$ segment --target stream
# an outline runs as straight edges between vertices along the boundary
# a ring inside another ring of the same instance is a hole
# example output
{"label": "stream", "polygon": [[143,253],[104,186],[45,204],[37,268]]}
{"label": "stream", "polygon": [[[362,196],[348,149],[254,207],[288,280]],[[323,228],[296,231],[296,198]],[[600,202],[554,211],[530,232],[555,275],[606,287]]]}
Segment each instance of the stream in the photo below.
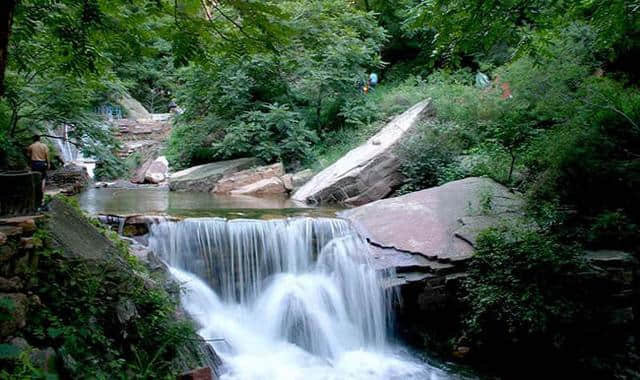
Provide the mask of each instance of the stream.
{"label": "stream", "polygon": [[223,360],[222,379],[231,380],[334,380],[455,379],[467,378],[454,368],[413,354],[394,337],[393,302],[399,301],[395,290],[383,289],[382,282],[391,273],[374,269],[367,243],[346,221],[335,217],[336,209],[307,207],[282,198],[221,197],[203,193],[175,193],[160,189],[89,189],[79,197],[80,206],[90,213],[125,214],[164,214],[186,218],[180,221],[165,221],[152,225],[149,234],[149,247],[170,266],[170,273],[182,284],[181,304],[199,326],[199,334],[210,343]]}

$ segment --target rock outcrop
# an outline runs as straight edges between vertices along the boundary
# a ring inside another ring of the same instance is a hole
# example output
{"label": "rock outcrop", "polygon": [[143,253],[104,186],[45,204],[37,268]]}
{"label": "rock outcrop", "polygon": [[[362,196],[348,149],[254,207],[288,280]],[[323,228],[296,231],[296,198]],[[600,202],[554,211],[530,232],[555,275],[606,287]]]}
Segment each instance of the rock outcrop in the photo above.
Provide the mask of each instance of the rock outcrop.
{"label": "rock outcrop", "polygon": [[519,215],[522,211],[523,205],[522,197],[511,192],[505,187],[488,178],[480,177],[472,177],[398,197],[382,200],[341,212],[342,216],[352,221],[369,239],[372,244],[376,246],[419,255],[431,260],[450,262],[464,260],[470,257],[478,233],[482,230]]}
{"label": "rock outcrop", "polygon": [[451,289],[458,280],[464,276],[464,262],[471,257],[474,243],[479,232],[489,227],[498,225],[504,221],[520,217],[524,203],[520,195],[512,193],[505,187],[487,178],[467,178],[440,186],[389,199],[382,200],[341,212],[341,216],[353,222],[356,227],[370,242],[375,264],[380,269],[394,268],[397,277],[389,279],[387,286],[401,288],[403,297],[422,311],[447,302]]}
{"label": "rock outcrop", "polygon": [[396,117],[379,132],[364,144],[352,150],[333,164],[316,175],[308,182],[295,192],[292,198],[298,201],[312,203],[320,203],[333,202],[356,206],[381,199],[390,194],[402,181],[402,177],[399,172],[400,162],[398,158],[394,153],[394,149],[411,129],[421,121],[433,115],[433,107],[430,100],[425,100],[415,105],[402,114]]}
{"label": "rock outcrop", "polygon": [[256,159],[252,158],[241,158],[239,159],[216,162],[193,167],[174,173],[170,177],[170,189],[173,191],[186,191],[209,192],[214,188],[218,181],[226,175],[247,169],[256,163]]}

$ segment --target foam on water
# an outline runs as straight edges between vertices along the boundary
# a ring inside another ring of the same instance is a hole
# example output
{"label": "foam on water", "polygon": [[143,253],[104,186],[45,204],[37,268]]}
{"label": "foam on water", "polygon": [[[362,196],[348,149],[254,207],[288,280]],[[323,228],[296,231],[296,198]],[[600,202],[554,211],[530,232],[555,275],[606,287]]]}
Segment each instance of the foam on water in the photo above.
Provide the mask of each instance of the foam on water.
{"label": "foam on water", "polygon": [[391,303],[393,295],[380,285],[385,274],[375,271],[370,262],[366,242],[354,232],[347,222],[335,219],[300,218],[272,221],[238,220],[232,221],[211,218],[159,223],[151,228],[150,246],[170,264],[171,273],[183,286],[182,305],[200,326],[200,335],[209,340],[225,364],[223,380],[284,379],[324,380],[329,379],[449,379],[446,373],[409,357],[387,342],[392,322]]}

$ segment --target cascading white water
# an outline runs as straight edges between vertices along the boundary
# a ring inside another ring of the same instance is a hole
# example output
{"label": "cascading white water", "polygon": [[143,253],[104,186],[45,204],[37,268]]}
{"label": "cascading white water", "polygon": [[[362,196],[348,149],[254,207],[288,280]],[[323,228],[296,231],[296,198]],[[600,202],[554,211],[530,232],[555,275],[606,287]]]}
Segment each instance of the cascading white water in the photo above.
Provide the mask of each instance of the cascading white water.
{"label": "cascading white water", "polygon": [[184,292],[181,299],[184,308],[201,326],[200,334],[212,344],[225,363],[223,378],[244,380],[261,379],[435,379],[448,378],[446,373],[400,354],[398,350],[388,343],[388,334],[391,323],[391,294],[381,287],[383,275],[371,266],[366,242],[344,221],[336,219],[297,218],[285,220],[266,221],[207,218],[161,223],[152,226],[148,245],[169,263],[172,275],[183,284]]}
{"label": "cascading white water", "polygon": [[69,134],[70,130],[68,125],[64,124],[61,128],[57,129],[62,133],[56,134],[55,130],[49,129],[48,134],[59,137],[52,139],[56,145],[63,161],[65,164],[73,163],[85,167],[90,178],[94,178],[95,160],[84,157],[80,149],[70,141]]}

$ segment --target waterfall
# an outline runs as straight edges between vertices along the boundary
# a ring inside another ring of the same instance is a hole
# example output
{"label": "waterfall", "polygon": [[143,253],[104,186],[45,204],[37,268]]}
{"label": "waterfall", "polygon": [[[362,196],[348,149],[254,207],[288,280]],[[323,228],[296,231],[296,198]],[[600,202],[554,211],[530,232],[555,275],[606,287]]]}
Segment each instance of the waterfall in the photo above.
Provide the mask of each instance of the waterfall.
{"label": "waterfall", "polygon": [[151,227],[149,246],[169,264],[171,273],[184,286],[181,301],[185,309],[201,327],[199,333],[212,344],[225,363],[223,379],[253,380],[258,379],[448,379],[446,373],[411,358],[389,343],[389,334],[392,321],[391,305],[393,294],[381,286],[385,274],[375,270],[371,264],[367,243],[343,220],[324,218],[300,218],[266,221],[205,218],[155,224]]}
{"label": "waterfall", "polygon": [[65,165],[72,163],[85,167],[90,178],[94,178],[95,160],[93,159],[84,157],[81,150],[75,145],[70,142],[69,135],[69,125],[63,124],[63,126],[57,129],[62,133],[57,133],[50,127],[47,132],[51,135],[60,137],[52,139],[56,146]]}

